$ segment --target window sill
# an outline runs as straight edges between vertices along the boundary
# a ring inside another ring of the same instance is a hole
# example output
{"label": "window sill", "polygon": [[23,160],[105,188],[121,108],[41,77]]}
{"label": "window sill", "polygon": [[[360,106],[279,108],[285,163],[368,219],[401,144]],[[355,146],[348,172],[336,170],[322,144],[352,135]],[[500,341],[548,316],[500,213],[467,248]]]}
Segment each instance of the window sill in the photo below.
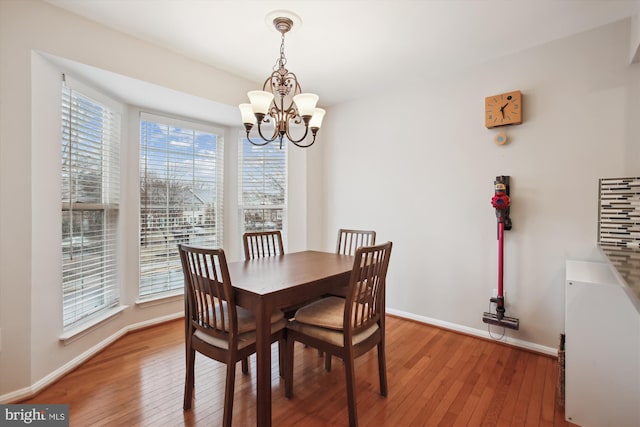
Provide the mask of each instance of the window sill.
{"label": "window sill", "polygon": [[59,339],[65,346],[91,332],[121,313],[129,307],[126,305],[122,305],[107,311],[101,315],[94,318],[90,321],[77,327],[63,333],[59,338]]}
{"label": "window sill", "polygon": [[165,293],[151,296],[137,300],[135,303],[138,307],[142,308],[160,305],[184,299],[184,290],[180,289]]}

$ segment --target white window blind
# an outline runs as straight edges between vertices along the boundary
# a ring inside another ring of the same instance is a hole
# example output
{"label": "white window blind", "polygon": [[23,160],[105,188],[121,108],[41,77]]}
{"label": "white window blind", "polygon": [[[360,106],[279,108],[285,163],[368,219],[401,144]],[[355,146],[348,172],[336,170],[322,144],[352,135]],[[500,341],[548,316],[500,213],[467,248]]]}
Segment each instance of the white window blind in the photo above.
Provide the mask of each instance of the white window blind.
{"label": "white window blind", "polygon": [[287,144],[280,148],[278,143],[272,143],[261,146],[255,146],[242,136],[239,145],[239,190],[240,210],[242,218],[243,232],[250,231],[282,230],[283,238],[286,234],[287,183]]}
{"label": "white window blind", "polygon": [[141,118],[140,155],[140,279],[139,294],[142,299],[183,290],[183,274],[177,246],[181,243],[197,246],[222,247],[223,238],[223,130],[208,126],[144,113]]}
{"label": "white window blind", "polygon": [[62,188],[62,221],[63,325],[65,330],[69,330],[118,305],[119,299],[117,272],[116,240],[119,210],[120,177],[119,160],[121,113],[63,84],[62,93],[62,154],[61,158]]}

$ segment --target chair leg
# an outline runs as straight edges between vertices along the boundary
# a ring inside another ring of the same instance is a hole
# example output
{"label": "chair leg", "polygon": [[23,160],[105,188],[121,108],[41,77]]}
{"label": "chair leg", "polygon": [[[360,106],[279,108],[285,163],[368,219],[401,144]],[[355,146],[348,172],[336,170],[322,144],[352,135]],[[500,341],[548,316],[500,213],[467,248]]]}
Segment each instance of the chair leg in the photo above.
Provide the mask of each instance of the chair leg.
{"label": "chair leg", "polygon": [[195,350],[189,348],[186,352],[186,364],[185,385],[184,394],[183,409],[187,410],[191,409],[193,397],[194,385],[194,376],[195,354]]}
{"label": "chair leg", "polygon": [[278,340],[278,345],[279,367],[279,374],[281,378],[284,378],[285,374],[285,367],[286,359],[285,355],[286,349],[286,341],[283,337]]}
{"label": "chair leg", "polygon": [[227,365],[226,383],[225,392],[224,404],[223,417],[223,427],[231,427],[232,423],[233,404],[234,394],[235,374],[235,370],[236,364],[232,362],[228,362]]}
{"label": "chair leg", "polygon": [[384,343],[380,343],[377,345],[378,359],[379,370],[380,388],[380,393],[382,397],[387,397],[388,392],[388,388],[386,370],[386,359],[384,347]]}
{"label": "chair leg", "polygon": [[355,388],[354,361],[353,354],[349,352],[346,356],[344,362],[345,366],[346,380],[346,388],[348,404],[349,420],[349,427],[357,427],[358,423],[357,418],[357,404]]}
{"label": "chair leg", "polygon": [[327,372],[331,372],[332,358],[331,354],[327,353],[325,355],[325,369]]}
{"label": "chair leg", "polygon": [[243,374],[247,374],[249,372],[249,368],[248,357],[244,357],[241,362],[242,366],[241,368]]}
{"label": "chair leg", "polygon": [[291,338],[287,337],[285,341],[285,348],[284,370],[285,392],[285,398],[292,398],[293,382],[293,375],[294,353],[294,345],[295,341]]}

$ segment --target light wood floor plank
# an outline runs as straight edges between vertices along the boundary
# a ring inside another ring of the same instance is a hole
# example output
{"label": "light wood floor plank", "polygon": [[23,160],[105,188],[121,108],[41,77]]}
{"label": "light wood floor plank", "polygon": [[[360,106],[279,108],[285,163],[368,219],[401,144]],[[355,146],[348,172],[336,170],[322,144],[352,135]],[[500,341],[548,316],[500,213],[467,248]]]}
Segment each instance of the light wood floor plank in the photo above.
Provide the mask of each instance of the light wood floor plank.
{"label": "light wood floor plank", "polygon": [[[527,352],[516,352],[517,359],[512,371],[504,373],[509,378],[507,387],[505,385],[506,393],[504,402],[498,413],[498,419],[496,425],[500,427],[509,427],[514,414],[519,391],[523,380],[525,371],[530,359],[536,356]],[[551,399],[551,395],[547,397]],[[553,403],[555,406],[555,400]]]}

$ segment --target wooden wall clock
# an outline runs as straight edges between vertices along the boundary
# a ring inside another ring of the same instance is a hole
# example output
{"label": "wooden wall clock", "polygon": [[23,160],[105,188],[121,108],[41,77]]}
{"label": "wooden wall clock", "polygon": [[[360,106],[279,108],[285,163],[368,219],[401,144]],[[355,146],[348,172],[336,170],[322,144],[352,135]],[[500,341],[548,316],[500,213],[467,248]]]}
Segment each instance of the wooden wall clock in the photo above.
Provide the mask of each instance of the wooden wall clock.
{"label": "wooden wall clock", "polygon": [[500,126],[522,124],[522,95],[521,91],[514,91],[487,97],[485,99],[485,127],[492,128]]}

